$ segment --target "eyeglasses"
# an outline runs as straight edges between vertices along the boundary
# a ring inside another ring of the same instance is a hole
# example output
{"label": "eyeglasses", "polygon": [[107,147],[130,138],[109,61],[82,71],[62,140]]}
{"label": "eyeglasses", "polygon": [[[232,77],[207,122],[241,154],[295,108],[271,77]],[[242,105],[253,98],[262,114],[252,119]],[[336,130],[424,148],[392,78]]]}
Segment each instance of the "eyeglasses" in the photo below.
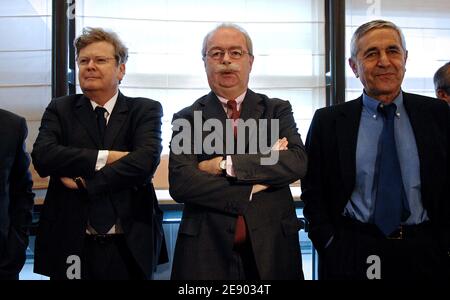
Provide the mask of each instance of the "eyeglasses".
{"label": "eyeglasses", "polygon": [[215,48],[217,49],[212,49],[207,52],[207,55],[214,60],[220,60],[224,58],[226,52],[229,56],[232,59],[240,59],[245,54],[247,54],[252,55],[248,52],[243,50],[244,49],[238,48],[223,49]]}
{"label": "eyeglasses", "polygon": [[93,58],[87,57],[79,57],[77,60],[78,64],[81,66],[86,66],[90,63],[91,59],[95,65],[107,65],[110,60],[114,60],[117,58],[113,57],[108,57],[98,56]]}

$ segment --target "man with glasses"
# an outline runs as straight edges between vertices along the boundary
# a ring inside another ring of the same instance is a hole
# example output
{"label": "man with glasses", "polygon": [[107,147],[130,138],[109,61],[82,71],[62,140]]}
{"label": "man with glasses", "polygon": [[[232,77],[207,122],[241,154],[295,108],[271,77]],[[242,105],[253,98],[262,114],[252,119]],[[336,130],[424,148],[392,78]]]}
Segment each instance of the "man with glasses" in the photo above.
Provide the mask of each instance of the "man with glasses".
{"label": "man with glasses", "polygon": [[382,20],[374,20],[360,26],[353,35],[349,65],[364,87],[362,95],[357,99],[316,111],[311,124],[306,142],[309,160],[308,172],[302,183],[302,198],[305,203],[304,214],[309,221],[309,235],[319,254],[319,279],[443,279],[448,270],[445,266],[450,239],[450,114],[446,104],[433,98],[404,92],[401,87],[405,73],[408,54],[404,37],[400,28],[391,22]]}
{"label": "man with glasses", "polygon": [[98,28],[86,28],[74,43],[79,71],[79,83],[83,94],[71,95],[52,100],[46,109],[32,155],[35,168],[42,177],[51,176],[40,219],[35,248],[35,272],[49,276],[53,279],[147,279],[152,277],[162,238],[160,212],[151,179],[159,163],[161,149],[161,128],[162,106],[157,102],[151,99],[126,97],[119,91],[118,87],[125,74],[125,67],[128,57],[128,50],[115,33]]}
{"label": "man with glasses", "polygon": [[[205,36],[202,52],[207,78],[212,91],[173,116],[174,131],[169,162],[169,172],[170,192],[174,200],[184,204],[183,216],[179,229],[173,262],[172,279],[193,280],[286,279],[302,279],[303,275],[298,234],[299,226],[289,185],[302,177],[306,168],[306,157],[303,144],[295,124],[291,106],[288,101],[273,99],[248,89],[249,77],[254,59],[251,39],[245,30],[235,24],[221,24]],[[259,141],[252,139],[241,140],[242,135],[249,136],[238,119],[245,121],[278,121],[278,126],[271,127],[263,136],[260,131],[259,140],[272,147],[272,152],[279,154],[278,160],[272,164],[263,165],[261,160],[264,156],[259,150],[252,153],[248,150]],[[204,125],[211,121],[223,129],[215,128],[220,136],[215,141],[215,145],[223,145],[223,149],[211,153],[203,148],[202,153],[194,151],[207,140],[208,131],[197,127],[188,133],[192,142],[188,144],[187,151],[179,151],[176,137],[183,131],[175,128],[181,120],[193,126],[198,122]],[[272,141],[271,130],[277,135]],[[245,149],[242,153],[234,149]]]}
{"label": "man with glasses", "polygon": [[434,76],[434,82],[436,97],[445,101],[450,105],[450,62],[448,62],[445,64],[437,70]]}

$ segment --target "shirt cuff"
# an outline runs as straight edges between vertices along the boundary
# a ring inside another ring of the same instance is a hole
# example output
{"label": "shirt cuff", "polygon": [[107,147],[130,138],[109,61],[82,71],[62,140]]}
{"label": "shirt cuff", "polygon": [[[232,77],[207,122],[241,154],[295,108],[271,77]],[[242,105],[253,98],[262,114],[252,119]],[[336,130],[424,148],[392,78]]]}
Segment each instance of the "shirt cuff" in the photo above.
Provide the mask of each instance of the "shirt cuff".
{"label": "shirt cuff", "polygon": [[95,171],[97,171],[103,168],[106,164],[109,153],[109,151],[107,150],[99,150],[97,160],[96,162]]}
{"label": "shirt cuff", "polygon": [[227,155],[226,160],[226,174],[231,177],[236,177],[233,166],[233,161],[232,163],[231,155]]}

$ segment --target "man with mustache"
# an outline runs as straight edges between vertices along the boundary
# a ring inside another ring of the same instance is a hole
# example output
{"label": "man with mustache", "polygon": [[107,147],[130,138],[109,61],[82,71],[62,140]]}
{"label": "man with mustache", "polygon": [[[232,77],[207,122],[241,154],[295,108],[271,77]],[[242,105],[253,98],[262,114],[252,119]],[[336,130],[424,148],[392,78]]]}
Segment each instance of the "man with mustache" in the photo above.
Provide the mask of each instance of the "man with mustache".
{"label": "man with mustache", "polygon": [[161,217],[152,182],[153,175],[159,163],[161,149],[161,126],[162,108],[159,102],[150,99],[125,97],[119,90],[119,85],[125,74],[128,50],[116,34],[101,28],[84,28],[82,34],[73,42],[76,50],[80,86],[83,94],[69,95],[52,100],[45,111],[32,154],[34,165],[40,176],[50,176],[50,182],[40,217],[38,232],[36,238],[34,271],[54,279],[78,279],[99,280],[112,279],[151,279],[157,262],[159,249],[162,238]]}
{"label": "man with mustache", "polygon": [[[266,137],[273,151],[279,154],[278,161],[271,165],[261,165],[262,153],[249,154],[249,144],[258,142],[246,140],[245,153],[227,152],[203,153],[197,154],[193,152],[177,154],[175,138],[172,140],[169,167],[170,192],[174,200],[184,204],[183,216],[179,229],[173,262],[172,279],[216,280],[267,279],[303,279],[298,233],[299,225],[289,185],[303,176],[306,169],[306,158],[304,147],[294,121],[291,105],[286,101],[271,98],[248,89],[249,76],[254,59],[251,39],[245,30],[235,24],[221,24],[204,37],[202,53],[208,81],[212,91],[174,115],[174,124],[181,120],[186,120],[193,126],[195,114],[202,113],[201,123],[211,120],[218,120],[224,127],[228,118],[235,124],[237,119],[259,121],[263,119],[279,121],[279,128],[273,128],[281,139],[270,140]],[[224,134],[217,143],[223,143],[225,150],[235,137]],[[193,149],[196,135],[202,137],[200,142],[204,141],[209,131],[192,133]],[[234,125],[237,137],[242,130],[241,125]],[[178,131],[174,129],[174,138]],[[243,142],[238,138],[237,143]]]}
{"label": "man with mustache", "polygon": [[319,279],[443,279],[449,271],[445,264],[449,249],[450,217],[450,127],[450,116],[448,107],[443,101],[404,92],[401,88],[408,54],[403,34],[397,26],[390,21],[376,20],[360,26],[353,35],[349,63],[356,77],[360,79],[364,89],[362,96],[355,100],[331,107],[320,109],[315,113],[306,142],[309,161],[307,176],[302,182],[302,198],[305,203],[304,213],[310,224],[309,235],[319,253]]}

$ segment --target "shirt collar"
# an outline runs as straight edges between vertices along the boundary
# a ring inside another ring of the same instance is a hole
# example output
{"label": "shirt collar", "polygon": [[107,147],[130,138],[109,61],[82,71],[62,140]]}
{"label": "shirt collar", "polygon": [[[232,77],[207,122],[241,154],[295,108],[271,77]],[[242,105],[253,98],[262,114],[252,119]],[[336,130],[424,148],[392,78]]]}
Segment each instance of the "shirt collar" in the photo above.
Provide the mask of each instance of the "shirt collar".
{"label": "shirt collar", "polygon": [[[245,92],[239,96],[235,99],[237,103],[237,107],[239,108],[242,102],[243,102],[247,91],[243,91]],[[234,99],[226,99],[220,96],[216,95],[222,104],[226,106],[228,101]]]}
{"label": "shirt collar", "polygon": [[[380,103],[380,101],[373,98],[367,95],[364,90],[363,95],[363,105],[369,113],[370,115],[377,116],[379,112],[378,111],[378,107]],[[394,99],[393,103],[395,103],[397,108],[396,110],[397,112],[397,116],[399,116],[398,113],[404,109],[403,100],[403,92],[401,91],[398,96]]]}
{"label": "shirt collar", "polygon": [[[103,107],[104,108],[107,110],[109,116],[111,114],[117,101],[118,95],[118,90],[115,95],[104,104]],[[100,105],[97,104],[97,103],[91,100],[90,101],[92,106],[95,111],[95,108]]]}

